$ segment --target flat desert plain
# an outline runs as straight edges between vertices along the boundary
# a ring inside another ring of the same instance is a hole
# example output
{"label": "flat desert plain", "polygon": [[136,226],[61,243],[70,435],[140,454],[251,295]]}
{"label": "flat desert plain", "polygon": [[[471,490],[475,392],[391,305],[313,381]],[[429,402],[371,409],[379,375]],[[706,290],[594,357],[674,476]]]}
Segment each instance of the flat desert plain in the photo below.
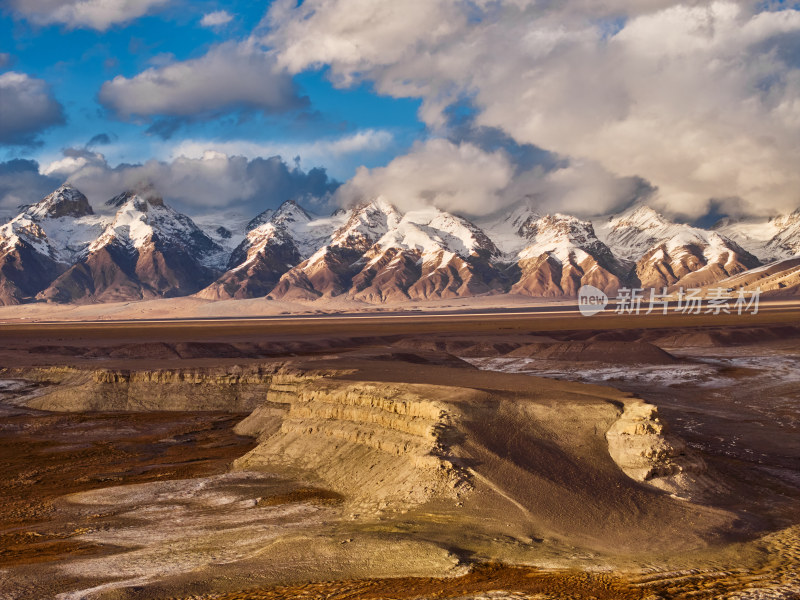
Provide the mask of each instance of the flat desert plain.
{"label": "flat desert plain", "polygon": [[4,311],[0,331],[0,599],[266,598],[629,599],[800,598],[800,306],[764,302],[758,315],[600,315],[585,319],[570,305],[441,307],[415,312],[229,316],[225,307],[180,319],[163,304],[73,315]]}

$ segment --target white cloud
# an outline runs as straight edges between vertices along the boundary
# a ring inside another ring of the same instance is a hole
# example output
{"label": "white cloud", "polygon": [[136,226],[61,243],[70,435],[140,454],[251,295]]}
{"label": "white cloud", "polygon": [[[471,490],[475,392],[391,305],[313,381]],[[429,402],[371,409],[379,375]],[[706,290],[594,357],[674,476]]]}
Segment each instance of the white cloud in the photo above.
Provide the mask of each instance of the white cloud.
{"label": "white cloud", "polygon": [[339,158],[349,155],[365,152],[376,152],[387,148],[393,141],[393,136],[389,131],[369,129],[341,137],[329,139],[320,139],[312,142],[286,143],[268,143],[243,140],[233,140],[221,142],[187,139],[170,148],[169,153],[171,160],[179,157],[194,158],[201,158],[210,150],[223,153],[229,156],[242,156],[253,159],[259,157],[279,155],[285,157],[300,156],[305,164],[329,164]]}
{"label": "white cloud", "polygon": [[407,0],[403,2],[362,0],[343,0],[306,2],[297,9],[295,1],[276,2],[270,12],[270,21],[275,30],[271,40],[281,48],[281,62],[295,72],[311,65],[331,64],[335,66],[335,72],[347,83],[352,82],[357,72],[364,68],[368,69],[377,64],[400,64],[407,56],[409,50],[424,43],[429,49],[463,31],[466,24],[466,16],[458,10],[456,1]]}
{"label": "white cloud", "polygon": [[70,28],[89,28],[104,31],[114,25],[125,23],[150,13],[154,9],[167,4],[171,0],[9,0],[8,4],[16,14],[42,25],[63,24]]}
{"label": "white cloud", "polygon": [[23,73],[11,71],[0,75],[0,143],[29,145],[35,143],[38,134],[50,127],[64,122],[63,107],[53,96],[49,85],[43,80],[33,78]]}
{"label": "white cloud", "polygon": [[[277,49],[279,63],[294,72],[329,64],[332,78],[339,86],[370,79],[380,93],[398,97],[422,97],[420,115],[434,131],[446,131],[446,108],[458,99],[470,98],[477,111],[476,125],[500,128],[518,142],[533,144],[572,159],[575,164],[598,165],[614,181],[617,176],[642,176],[659,188],[657,200],[669,212],[702,215],[711,198],[741,198],[751,213],[790,209],[800,205],[800,62],[794,50],[800,31],[800,11],[783,8],[759,12],[762,2],[717,0],[676,2],[670,0],[548,3],[521,0],[408,0],[307,0],[299,5],[292,0],[278,0],[268,14],[266,41]],[[591,182],[594,170],[581,168]],[[595,202],[587,192],[586,203]]]}
{"label": "white cloud", "polygon": [[489,152],[469,142],[456,143],[439,137],[415,145],[408,154],[395,158],[387,166],[371,169],[362,168],[336,192],[336,202],[345,206],[381,196],[400,208],[409,210],[432,204],[443,210],[465,215],[484,216],[525,200],[542,213],[566,212],[583,216],[593,216],[618,210],[643,192],[641,180],[615,177],[596,163],[575,163],[548,171],[540,167],[519,174],[505,150]]}
{"label": "white cloud", "polygon": [[224,209],[231,206],[254,214],[292,198],[313,202],[330,194],[337,186],[322,169],[301,170],[288,165],[279,157],[249,159],[243,156],[229,156],[221,152],[207,151],[201,156],[194,158],[180,157],[167,161],[150,160],[142,164],[110,166],[103,154],[83,149],[66,149],[62,157],[40,167],[40,173],[54,180],[68,180],[85,193],[96,206],[122,191],[149,183],[170,202],[189,213],[210,208]]}
{"label": "white cloud", "polygon": [[0,222],[4,222],[19,213],[19,206],[36,202],[57,187],[60,182],[44,176],[39,172],[39,165],[35,160],[13,159],[5,162],[0,162]]}
{"label": "white cloud", "polygon": [[212,48],[202,57],[148,69],[132,78],[118,76],[102,85],[99,96],[101,102],[122,117],[159,115],[173,117],[192,117],[215,114],[219,111],[246,108],[277,112],[303,106],[306,100],[298,96],[294,85],[288,75],[276,68],[274,60],[252,40],[241,43],[223,43]]}
{"label": "white cloud", "polygon": [[355,176],[337,191],[337,199],[343,206],[381,196],[399,208],[409,210],[428,204],[433,204],[444,210],[467,214],[484,214],[491,211],[499,200],[502,192],[512,181],[513,168],[506,156],[501,152],[488,153],[469,143],[456,144],[440,138],[417,144],[407,155],[396,158],[386,166],[369,170],[363,167],[358,170]]}
{"label": "white cloud", "polygon": [[214,28],[222,26],[230,22],[234,18],[231,14],[224,10],[219,10],[204,15],[200,22],[201,26]]}
{"label": "white cloud", "polygon": [[550,171],[536,168],[518,175],[502,194],[503,205],[513,204],[526,197],[541,214],[551,214],[559,212],[585,217],[594,217],[618,212],[630,205],[635,200],[648,196],[652,191],[641,179],[633,177],[616,177],[596,162],[574,160],[568,164]]}

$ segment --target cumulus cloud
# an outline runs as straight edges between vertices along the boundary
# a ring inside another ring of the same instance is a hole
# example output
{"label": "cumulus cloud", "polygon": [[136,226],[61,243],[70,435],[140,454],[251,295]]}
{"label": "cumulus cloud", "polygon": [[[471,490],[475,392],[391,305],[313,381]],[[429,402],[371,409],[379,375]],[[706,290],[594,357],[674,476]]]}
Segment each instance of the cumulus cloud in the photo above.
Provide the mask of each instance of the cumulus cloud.
{"label": "cumulus cloud", "polygon": [[169,161],[150,160],[142,164],[110,166],[104,155],[89,149],[66,149],[61,158],[41,167],[42,174],[58,181],[69,180],[97,205],[121,191],[149,184],[169,202],[190,214],[204,213],[211,209],[223,210],[228,208],[255,214],[289,199],[298,199],[311,204],[324,202],[339,184],[328,176],[324,168],[315,168],[305,171],[289,165],[279,156],[249,159],[242,156],[229,156],[220,152],[208,151],[198,158],[179,157]]}
{"label": "cumulus cloud", "polygon": [[340,205],[347,206],[381,196],[402,210],[411,210],[432,204],[443,210],[473,217],[485,216],[520,202],[526,202],[542,213],[567,212],[584,216],[596,216],[621,209],[650,192],[646,183],[637,178],[617,178],[595,163],[546,163],[522,170],[518,158],[501,149],[487,150],[469,142],[455,142],[438,137],[415,145],[409,153],[394,159],[387,166],[371,169],[362,168],[336,192],[336,200]]}
{"label": "cumulus cloud", "polygon": [[50,86],[43,80],[33,78],[23,73],[13,71],[0,74],[0,143],[12,145],[34,145],[37,141],[37,136],[48,128],[65,123],[63,107],[53,96]]}
{"label": "cumulus cloud", "polygon": [[300,156],[305,164],[326,164],[330,167],[354,155],[369,152],[377,152],[387,149],[395,139],[390,131],[369,129],[335,138],[323,138],[308,142],[288,143],[266,142],[257,142],[246,140],[215,141],[195,139],[185,139],[175,145],[171,151],[171,157],[201,158],[209,149],[233,156],[244,156],[252,159],[264,156]]}
{"label": "cumulus cloud", "polygon": [[222,26],[230,22],[234,18],[231,14],[224,10],[219,10],[204,15],[200,22],[201,26],[214,28]]}
{"label": "cumulus cloud", "polygon": [[[800,12],[782,4],[743,0],[676,1],[672,0],[543,3],[532,0],[412,0],[402,3],[384,0],[278,0],[267,15],[265,40],[277,50],[279,64],[294,72],[328,65],[332,80],[341,87],[370,80],[380,94],[423,99],[420,115],[433,131],[446,135],[448,107],[468,97],[476,109],[475,125],[500,129],[520,144],[531,144],[564,157],[576,165],[597,165],[575,171],[586,175],[588,183],[600,172],[612,182],[628,181],[635,187],[641,176],[659,189],[652,201],[665,211],[688,216],[700,216],[716,200],[734,198],[752,214],[791,209],[800,204],[800,145],[800,63],[796,50],[800,32]],[[623,184],[619,201],[630,191]],[[586,203],[596,201],[587,192]]]}
{"label": "cumulus cloud", "polygon": [[202,57],[148,69],[132,78],[118,76],[102,85],[99,95],[100,102],[123,118],[135,116],[163,116],[183,118],[197,118],[217,116],[220,112],[241,109],[252,109],[272,113],[282,112],[307,106],[308,100],[300,96],[290,77],[277,68],[272,57],[252,40],[241,43],[223,43],[212,48]]}
{"label": "cumulus cloud", "polygon": [[131,21],[147,14],[159,7],[167,4],[171,0],[8,0],[7,4],[15,14],[41,25],[62,24],[70,28],[88,28],[104,31],[115,25]]}
{"label": "cumulus cloud", "polygon": [[568,163],[563,163],[552,169],[537,167],[519,174],[503,193],[501,206],[525,200],[542,214],[564,213],[586,218],[618,213],[637,201],[651,198],[655,191],[649,183],[638,177],[620,177],[613,175],[596,162],[575,160]]}
{"label": "cumulus cloud", "polygon": [[457,144],[441,139],[435,139],[424,143],[417,144],[409,154],[396,158],[386,166],[369,170],[363,167],[337,192],[338,202],[347,205],[382,196],[399,208],[408,210],[432,203],[444,210],[468,214],[481,214],[485,209],[487,201],[495,197],[511,182],[514,168],[502,152],[488,153],[469,143]]}
{"label": "cumulus cloud", "polygon": [[34,160],[14,159],[6,162],[0,162],[0,222],[4,222],[17,214],[20,206],[36,202],[51,192],[60,184],[59,180],[43,175],[39,171],[39,164]]}

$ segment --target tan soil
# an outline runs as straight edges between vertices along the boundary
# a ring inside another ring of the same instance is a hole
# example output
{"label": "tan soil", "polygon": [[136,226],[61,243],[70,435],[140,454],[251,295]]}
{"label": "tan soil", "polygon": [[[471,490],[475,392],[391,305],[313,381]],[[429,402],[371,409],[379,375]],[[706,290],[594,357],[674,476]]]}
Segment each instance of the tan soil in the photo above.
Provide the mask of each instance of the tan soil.
{"label": "tan soil", "polygon": [[[44,413],[10,407],[0,429],[1,531],[0,598],[52,598],[58,591],[85,590],[93,598],[506,598],[762,598],[798,596],[800,543],[796,455],[783,452],[781,486],[747,461],[747,440],[766,452],[781,439],[758,433],[758,412],[736,426],[745,448],[735,457],[701,453],[726,485],[688,502],[655,489],[634,471],[649,468],[611,456],[607,434],[636,402],[630,394],[606,387],[479,371],[453,356],[460,352],[502,355],[533,344],[566,343],[579,361],[584,340],[613,341],[603,358],[629,365],[639,342],[708,334],[709,343],[746,342],[766,333],[769,344],[796,344],[795,314],[763,317],[767,325],[745,320],[728,330],[709,320],[695,322],[701,330],[676,327],[675,320],[627,321],[617,330],[614,318],[593,320],[483,318],[466,323],[399,322],[250,325],[239,324],[5,329],[0,364],[19,378],[67,367],[81,371],[69,402],[40,389],[36,407],[66,409],[97,383],[94,372],[113,373],[94,398],[112,398],[126,384],[124,409],[150,410],[150,388],[129,386],[139,376],[155,385],[174,385],[172,412]],[[231,391],[229,373],[283,368],[288,360],[293,370],[327,375],[264,380],[266,398],[251,414],[181,413],[191,395],[180,386],[209,384],[202,396],[224,398]],[[641,397],[697,399],[709,407],[690,442],[712,448],[718,435],[731,425],[733,405],[709,392],[642,386]],[[619,427],[620,435],[644,435],[638,441],[681,466],[681,445],[657,446],[662,434],[649,411],[629,415],[632,427]],[[757,394],[758,369],[730,369],[737,390]],[[176,374],[189,370],[203,375],[194,383]],[[672,421],[680,413],[674,404],[661,415]],[[797,391],[775,386],[768,393],[789,396]]]}

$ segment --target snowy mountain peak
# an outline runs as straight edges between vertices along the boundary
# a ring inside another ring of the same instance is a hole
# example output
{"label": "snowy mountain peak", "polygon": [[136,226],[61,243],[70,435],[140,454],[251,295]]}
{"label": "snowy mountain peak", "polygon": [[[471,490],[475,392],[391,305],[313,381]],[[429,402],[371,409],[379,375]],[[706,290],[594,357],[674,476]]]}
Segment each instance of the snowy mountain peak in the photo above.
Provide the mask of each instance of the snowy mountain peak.
{"label": "snowy mountain peak", "polygon": [[143,191],[128,190],[106,201],[106,206],[116,208],[120,208],[133,200],[137,202],[141,211],[147,211],[147,206],[164,206],[163,199],[152,191],[153,190],[148,188]]}
{"label": "snowy mountain peak", "polygon": [[[248,229],[245,239],[233,252],[228,263],[229,268],[241,268],[263,258],[271,249],[282,248],[282,253],[303,258],[310,256],[328,241],[332,233],[340,223],[336,218],[316,219],[293,199],[285,202],[276,210],[265,211],[248,224]],[[256,221],[262,222],[251,228]]]}
{"label": "snowy mountain peak", "polygon": [[289,222],[307,222],[312,220],[312,216],[294,200],[292,199],[286,201],[276,209],[267,209],[248,222],[244,231],[248,233],[267,223],[279,224]]}
{"label": "snowy mountain peak", "polygon": [[510,256],[515,254],[526,245],[523,229],[526,224],[539,219],[540,215],[525,201],[511,207],[500,215],[496,214],[476,222],[486,234],[501,251]]}
{"label": "snowy mountain peak", "polygon": [[721,278],[758,265],[758,260],[734,241],[716,231],[710,231],[682,223],[672,222],[648,206],[639,205],[598,226],[598,232],[605,243],[612,248],[616,256],[636,263],[636,274],[642,287],[658,288],[679,285],[705,285]]}
{"label": "snowy mountain peak", "polygon": [[379,211],[384,213],[388,215],[395,214],[399,214],[399,213],[395,206],[384,197],[382,196],[378,196],[370,202],[365,205],[369,210],[374,211]]}
{"label": "snowy mountain peak", "polygon": [[769,241],[768,246],[773,253],[779,256],[795,256],[800,255],[800,208],[788,215],[777,220],[775,224],[778,230],[774,237]]}
{"label": "snowy mountain peak", "polygon": [[755,255],[763,262],[770,262],[794,257],[800,254],[800,208],[789,214],[767,218],[721,219],[712,229],[733,240]]}
{"label": "snowy mountain peak", "polygon": [[245,227],[245,233],[249,233],[249,232],[270,221],[271,217],[276,212],[272,209],[266,209],[248,222]]}
{"label": "snowy mountain peak", "polygon": [[558,213],[546,215],[535,220],[529,219],[521,226],[520,233],[529,239],[538,235],[559,236],[579,241],[587,235],[594,235],[594,229],[590,222],[581,220],[574,216]]}
{"label": "snowy mountain peak", "polygon": [[508,223],[518,234],[527,223],[540,219],[541,215],[536,212],[531,206],[526,203],[517,206],[509,213],[504,217],[504,221]]}
{"label": "snowy mountain peak", "polygon": [[128,202],[131,198],[135,196],[135,193],[131,191],[126,191],[113,197],[105,202],[105,205],[110,207],[119,208]]}
{"label": "snowy mountain peak", "polygon": [[294,223],[306,223],[312,220],[312,216],[304,209],[293,200],[288,200],[281,205],[270,217],[269,222],[279,225]]}
{"label": "snowy mountain peak", "polygon": [[685,224],[680,224],[670,221],[652,208],[645,205],[638,205],[598,225],[597,232],[599,238],[612,248],[621,258],[634,261],[638,260],[653,247],[673,239],[679,239],[681,243],[692,243],[707,244],[708,242],[702,231]]}
{"label": "snowy mountain peak", "polygon": [[546,215],[535,220],[530,219],[521,226],[519,234],[528,240],[528,246],[520,252],[520,256],[526,258],[532,258],[548,252],[563,262],[577,251],[591,255],[604,256],[611,253],[598,239],[591,223],[570,215],[557,213],[552,215]]}
{"label": "snowy mountain peak", "polygon": [[661,227],[671,224],[664,216],[652,208],[646,205],[638,205],[621,214],[621,215],[610,220],[610,224],[612,228],[628,227],[635,227],[641,230]]}
{"label": "snowy mountain peak", "polygon": [[330,245],[350,248],[365,251],[390,230],[398,226],[402,216],[395,207],[381,196],[369,202],[352,208],[346,222],[335,232]]}
{"label": "snowy mountain peak", "polygon": [[148,213],[152,210],[178,215],[171,207],[165,205],[162,199],[155,197],[149,198],[134,192],[127,192],[125,195],[125,201],[119,205],[118,216],[124,213]]}
{"label": "snowy mountain peak", "polygon": [[105,230],[89,247],[89,251],[93,252],[112,244],[118,244],[137,251],[146,246],[157,244],[162,247],[175,247],[186,251],[204,265],[214,267],[220,267],[225,261],[223,249],[206,235],[188,216],[179,213],[164,203],[162,199],[156,196],[144,197],[134,192],[130,191],[110,199],[107,205],[120,206],[112,222]]}
{"label": "snowy mountain peak", "polygon": [[688,224],[672,222],[648,206],[640,205],[616,217],[610,219],[598,227],[598,233],[603,241],[610,246],[620,258],[637,261],[658,247],[662,247],[668,252],[678,255],[694,252],[693,248],[699,249],[709,261],[724,254],[742,256],[745,262],[750,262],[753,258],[735,241],[727,236],[724,225],[711,231],[692,226]]}
{"label": "snowy mountain peak", "polygon": [[476,254],[486,254],[490,256],[496,256],[500,254],[499,250],[480,228],[463,218],[448,213],[434,207],[410,211],[401,217],[395,226],[389,229],[375,244],[372,252],[382,252],[390,248],[416,251],[426,255],[442,252],[455,254],[464,258]]}
{"label": "snowy mountain peak", "polygon": [[24,213],[32,219],[38,221],[48,218],[56,218],[69,217],[78,218],[94,214],[87,198],[69,183],[66,183],[37,203],[27,208]]}
{"label": "snowy mountain peak", "polygon": [[23,244],[32,248],[38,253],[54,260],[58,260],[58,251],[52,244],[40,224],[29,216],[23,213],[0,227],[0,257],[13,251]]}
{"label": "snowy mountain peak", "polygon": [[28,207],[0,229],[0,243],[3,255],[25,244],[39,254],[59,263],[70,263],[82,255],[88,245],[104,228],[106,224],[105,217],[94,215],[86,197],[71,185],[66,183],[37,203]]}

